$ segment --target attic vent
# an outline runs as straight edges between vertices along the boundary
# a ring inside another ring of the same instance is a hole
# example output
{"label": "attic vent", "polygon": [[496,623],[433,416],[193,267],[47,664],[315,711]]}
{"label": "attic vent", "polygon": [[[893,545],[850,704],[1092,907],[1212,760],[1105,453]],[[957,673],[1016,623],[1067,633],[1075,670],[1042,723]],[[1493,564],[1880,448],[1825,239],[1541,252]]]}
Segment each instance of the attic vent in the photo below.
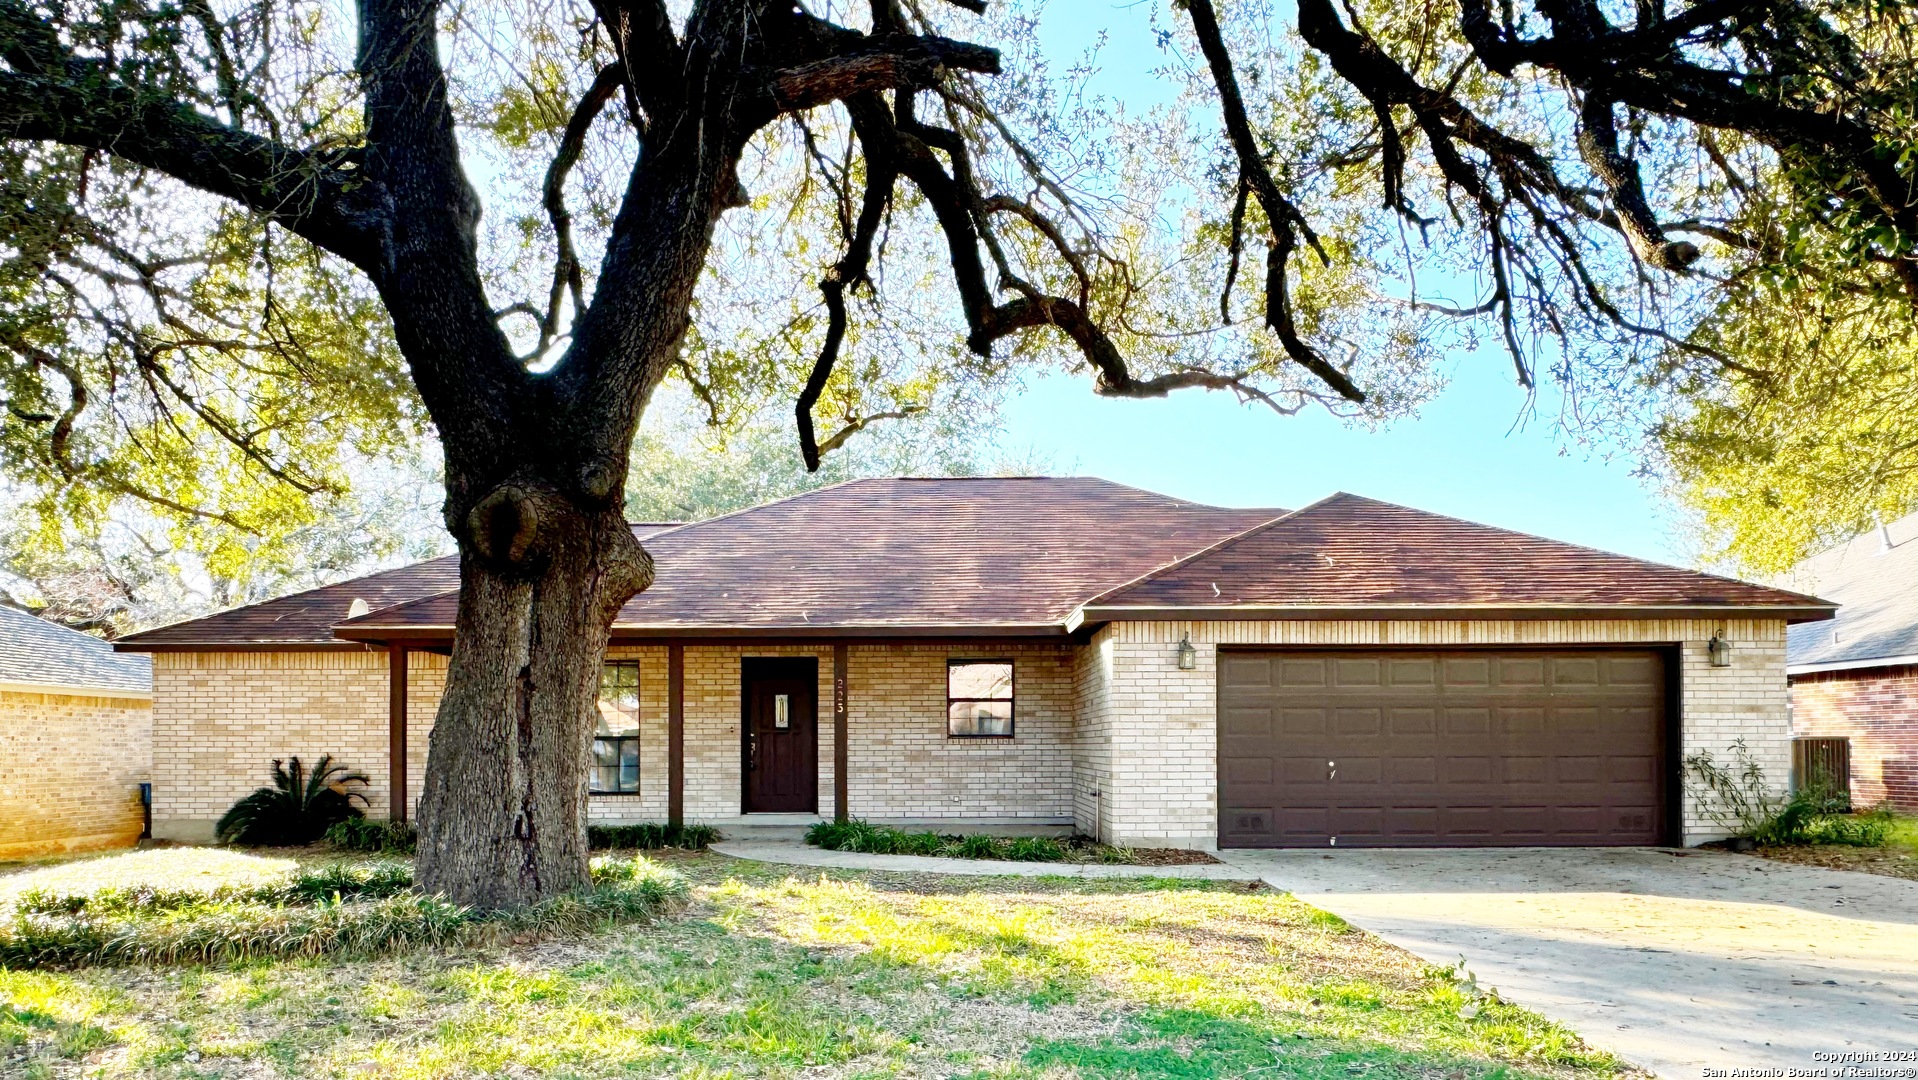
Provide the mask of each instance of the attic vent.
{"label": "attic vent", "polygon": [[347,616],[349,619],[362,617],[370,613],[370,606],[364,598],[354,598],[350,605]]}

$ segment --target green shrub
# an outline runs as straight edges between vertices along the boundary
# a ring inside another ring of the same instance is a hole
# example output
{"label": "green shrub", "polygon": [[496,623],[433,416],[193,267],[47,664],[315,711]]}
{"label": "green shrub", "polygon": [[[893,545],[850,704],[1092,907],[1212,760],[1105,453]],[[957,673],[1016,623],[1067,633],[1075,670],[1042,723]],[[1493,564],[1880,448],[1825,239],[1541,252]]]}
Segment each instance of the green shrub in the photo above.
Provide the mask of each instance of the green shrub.
{"label": "green shrub", "polygon": [[324,840],[343,850],[372,854],[413,854],[417,847],[417,831],[414,825],[408,822],[379,821],[358,817],[352,817],[334,823],[325,833]]}
{"label": "green shrub", "polygon": [[241,904],[270,905],[309,904],[332,899],[350,900],[383,898],[405,893],[413,887],[413,869],[405,863],[371,863],[367,864],[337,864],[295,871],[280,883],[249,886],[223,886],[210,890],[168,889],[147,885],[132,887],[107,887],[80,894],[57,894],[43,889],[27,890],[16,897],[15,910],[29,914],[109,916],[153,915],[213,906]]}
{"label": "green shrub", "polygon": [[844,822],[820,822],[808,827],[805,838],[807,842],[824,849],[873,854],[895,854],[960,858],[1029,861],[1059,861],[1066,857],[1066,847],[1056,840],[1041,837],[1001,838],[985,835],[945,836],[929,831],[911,832],[854,819]]}
{"label": "green shrub", "polygon": [[1855,846],[1882,846],[1889,838],[1896,819],[1886,807],[1856,815],[1847,812],[1848,801],[1842,794],[1814,786],[1779,794],[1767,783],[1765,774],[1741,739],[1733,743],[1730,764],[1720,765],[1709,751],[1701,751],[1685,758],[1686,771],[1696,778],[1703,789],[1701,803],[1707,816],[1736,837],[1745,838],[1764,846],[1825,843]]}
{"label": "green shrub", "polygon": [[1065,847],[1055,840],[1043,837],[1017,837],[1007,842],[1004,849],[1004,857],[1012,861],[1045,862],[1060,861],[1066,857]]}
{"label": "green shrub", "polygon": [[642,858],[623,860],[594,859],[592,886],[519,911],[485,914],[412,891],[411,869],[400,863],[326,867],[298,873],[275,885],[196,892],[143,889],[104,890],[76,896],[23,893],[9,920],[0,924],[0,967],[49,967],[149,963],[228,963],[263,958],[377,954],[413,948],[489,943],[510,936],[580,932],[616,923],[656,917],[685,897],[686,883],[677,875]]}
{"label": "green shrub", "polygon": [[1001,857],[1002,843],[995,837],[975,834],[960,837],[956,844],[950,845],[955,857],[970,859],[996,859]]}
{"label": "green shrub", "polygon": [[257,789],[234,804],[216,824],[216,836],[221,842],[260,846],[304,846],[317,840],[338,822],[364,814],[354,801],[366,802],[360,792],[347,790],[347,785],[368,783],[366,776],[333,764],[330,755],[324,755],[308,776],[298,756],[293,756],[288,767],[275,758],[272,769],[274,785]]}
{"label": "green shrub", "polygon": [[1832,814],[1819,818],[1809,829],[1809,842],[1862,847],[1882,847],[1888,843],[1897,824],[1897,816],[1889,805],[1881,805],[1870,810],[1855,814]]}
{"label": "green shrub", "polygon": [[692,850],[702,850],[723,838],[719,830],[711,826],[699,825],[674,826],[652,823],[624,825],[594,825],[587,828],[589,847],[595,850],[620,849],[654,850],[670,848]]}

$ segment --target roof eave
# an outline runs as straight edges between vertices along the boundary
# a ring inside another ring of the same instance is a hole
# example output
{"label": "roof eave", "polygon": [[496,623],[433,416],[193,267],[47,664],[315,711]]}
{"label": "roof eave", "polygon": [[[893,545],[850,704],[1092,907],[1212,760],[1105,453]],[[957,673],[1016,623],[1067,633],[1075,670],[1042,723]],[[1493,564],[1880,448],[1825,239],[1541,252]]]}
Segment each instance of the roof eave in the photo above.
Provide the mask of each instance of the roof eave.
{"label": "roof eave", "polygon": [[1711,604],[1633,605],[1548,604],[1528,605],[1497,604],[1215,605],[1104,605],[1083,605],[1067,619],[1067,626],[1075,630],[1088,623],[1120,621],[1300,621],[1404,619],[1456,621],[1470,620],[1651,619],[1690,618],[1774,618],[1793,623],[1828,620],[1834,616],[1836,606]]}
{"label": "roof eave", "polygon": [[1918,654],[1872,657],[1798,664],[1787,663],[1786,670],[1788,676],[1852,670],[1904,666],[1918,666]]}
{"label": "roof eave", "polygon": [[347,652],[366,651],[367,643],[351,640],[321,639],[276,641],[242,640],[191,642],[144,642],[133,639],[113,642],[114,651],[132,653],[225,652]]}
{"label": "roof eave", "polygon": [[[664,625],[614,624],[610,637],[615,644],[642,641],[764,639],[797,639],[812,640],[912,638],[1064,638],[1069,632],[1064,623],[1038,623],[795,625],[761,626],[739,625]],[[450,641],[454,628],[447,625],[357,625],[336,627],[334,633],[344,641],[367,645],[383,645],[388,642]]]}
{"label": "roof eave", "polygon": [[106,686],[52,682],[43,682],[0,679],[0,692],[53,695],[76,697],[145,700],[152,700],[152,688],[110,687]]}

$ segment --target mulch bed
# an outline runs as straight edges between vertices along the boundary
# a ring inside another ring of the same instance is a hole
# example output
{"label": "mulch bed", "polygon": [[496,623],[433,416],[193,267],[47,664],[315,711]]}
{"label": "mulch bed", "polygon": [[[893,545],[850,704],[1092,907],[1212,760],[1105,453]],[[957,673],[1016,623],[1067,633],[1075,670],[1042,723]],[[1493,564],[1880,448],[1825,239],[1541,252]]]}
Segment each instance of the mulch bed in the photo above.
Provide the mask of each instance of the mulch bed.
{"label": "mulch bed", "polygon": [[[1167,848],[1134,848],[1127,863],[1132,865],[1165,866],[1217,864],[1218,860],[1206,852],[1194,850]],[[1075,859],[1070,853],[1067,861],[1102,861],[1097,859]]]}

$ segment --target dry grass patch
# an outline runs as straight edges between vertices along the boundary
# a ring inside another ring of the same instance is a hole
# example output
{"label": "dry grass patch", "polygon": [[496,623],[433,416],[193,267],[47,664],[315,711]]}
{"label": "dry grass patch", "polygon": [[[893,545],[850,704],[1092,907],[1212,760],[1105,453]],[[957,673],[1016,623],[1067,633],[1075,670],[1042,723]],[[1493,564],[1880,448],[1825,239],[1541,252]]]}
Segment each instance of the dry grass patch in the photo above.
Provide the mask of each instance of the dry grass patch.
{"label": "dry grass patch", "polygon": [[1612,1078],[1621,1068],[1553,1024],[1505,1004],[1470,1005],[1454,983],[1337,919],[1278,894],[1236,883],[1003,879],[787,871],[705,854],[666,858],[695,882],[693,906],[678,920],[515,947],[467,948],[369,960],[288,960],[212,968],[0,974],[0,1072],[10,1076],[308,1077],[631,1076],[1015,1080],[1139,1080],[1280,1074],[1334,1080],[1357,1076],[1460,1080],[1494,1077]]}

